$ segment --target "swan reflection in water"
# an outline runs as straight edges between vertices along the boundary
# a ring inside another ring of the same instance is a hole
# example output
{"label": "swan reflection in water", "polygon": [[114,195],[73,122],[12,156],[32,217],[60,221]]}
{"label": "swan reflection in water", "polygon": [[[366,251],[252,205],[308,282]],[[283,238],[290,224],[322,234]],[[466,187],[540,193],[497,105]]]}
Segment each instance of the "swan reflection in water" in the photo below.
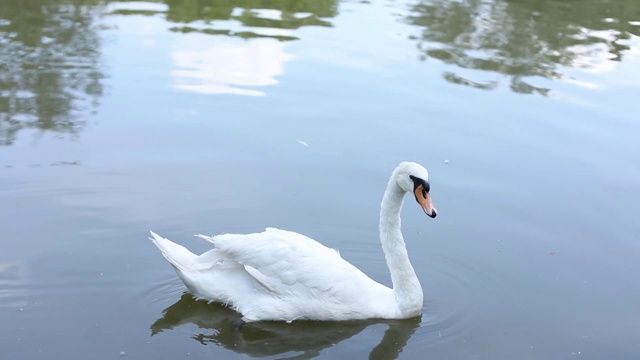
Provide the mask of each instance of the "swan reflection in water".
{"label": "swan reflection in water", "polygon": [[223,305],[194,299],[192,295],[185,292],[177,302],[163,311],[163,316],[151,325],[152,335],[186,324],[191,323],[206,331],[191,337],[204,345],[212,343],[240,353],[256,356],[265,356],[284,355],[284,358],[309,359],[320,355],[321,351],[356,335],[369,326],[376,324],[387,324],[388,326],[379,344],[372,349],[369,355],[369,359],[395,359],[402,351],[409,339],[420,325],[421,317],[402,320],[380,320],[330,322],[316,321],[296,321],[288,324],[284,322],[261,322],[247,323],[238,330],[234,326],[242,315]]}

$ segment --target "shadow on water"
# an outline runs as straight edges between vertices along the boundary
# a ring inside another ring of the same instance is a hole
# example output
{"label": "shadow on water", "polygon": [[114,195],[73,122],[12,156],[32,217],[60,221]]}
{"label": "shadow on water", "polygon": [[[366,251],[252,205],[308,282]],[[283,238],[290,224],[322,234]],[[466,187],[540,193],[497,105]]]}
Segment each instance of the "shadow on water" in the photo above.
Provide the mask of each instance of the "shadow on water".
{"label": "shadow on water", "polygon": [[[457,1],[437,0],[422,0],[410,8],[411,12],[406,19],[409,23],[423,28],[416,39],[422,60],[432,58],[461,68],[497,73],[507,76],[510,89],[516,93],[549,95],[552,89],[532,84],[531,79],[536,77],[554,80],[571,80],[563,71],[562,67],[592,69],[611,66],[611,62],[619,62],[630,47],[627,42],[631,37],[640,35],[640,26],[636,23],[640,18],[640,3],[634,0],[589,2],[556,0],[530,1],[520,0],[494,0],[490,1],[470,0]],[[498,80],[476,81],[457,73],[443,72],[443,78],[449,82],[491,91],[499,86]],[[486,73],[481,76],[486,79]]]}
{"label": "shadow on water", "polygon": [[[112,11],[111,14],[118,15],[142,15],[149,16],[159,14],[166,14],[166,20],[176,23],[192,23],[198,21],[204,22],[205,27],[183,26],[172,27],[170,31],[186,33],[197,32],[213,35],[235,36],[246,39],[257,38],[271,38],[283,41],[297,40],[297,37],[289,35],[262,33],[259,29],[277,29],[294,30],[306,26],[318,26],[329,27],[333,25],[326,19],[337,16],[337,0],[270,1],[258,0],[222,1],[206,0],[194,2],[188,2],[177,0],[167,0],[162,2],[168,6],[167,10],[131,9],[119,8]],[[235,20],[245,27],[256,29],[255,31],[244,30],[238,31],[226,28],[225,20]]]}
{"label": "shadow on water", "polygon": [[30,1],[0,1],[0,97],[0,145],[10,145],[15,141],[17,133],[24,129],[34,129],[62,134],[76,134],[85,127],[87,114],[96,111],[99,99],[103,93],[102,78],[99,63],[99,51],[100,41],[94,27],[95,11],[99,1],[85,0],[66,1],[60,0],[34,0]]}
{"label": "shadow on water", "polygon": [[194,299],[190,294],[184,293],[180,300],[163,311],[163,316],[151,325],[152,336],[173,328],[190,323],[194,324],[205,331],[191,337],[203,345],[214,344],[241,353],[253,356],[266,356],[283,355],[287,358],[304,359],[315,358],[323,350],[352,337],[371,325],[382,323],[389,325],[382,338],[369,354],[369,359],[395,359],[403,350],[408,341],[420,325],[421,319],[417,318],[399,321],[366,321],[332,322],[301,321],[288,324],[281,322],[263,322],[246,324],[239,330],[233,329],[233,322],[241,318],[240,314],[222,305]]}

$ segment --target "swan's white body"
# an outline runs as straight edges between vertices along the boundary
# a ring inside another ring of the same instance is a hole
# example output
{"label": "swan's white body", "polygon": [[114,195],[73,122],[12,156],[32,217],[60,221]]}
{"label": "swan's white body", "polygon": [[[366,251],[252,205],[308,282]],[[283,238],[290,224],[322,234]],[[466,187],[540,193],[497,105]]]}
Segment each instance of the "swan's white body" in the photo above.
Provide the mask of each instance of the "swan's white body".
{"label": "swan's white body", "polygon": [[[393,289],[374,281],[357,268],[341,258],[338,252],[298,233],[268,227],[264,232],[244,235],[225,234],[212,237],[197,235],[213,244],[215,248],[198,256],[181,246],[152,232],[152,240],[175,269],[191,293],[200,298],[228,304],[242,314],[245,321],[277,320],[293,321],[299,319],[326,320],[348,320],[374,318],[389,319],[409,318],[420,315],[423,302],[422,289],[409,260],[400,229],[400,211],[405,193],[412,187],[409,175],[425,180],[429,179],[427,171],[418,164],[404,162],[394,171],[382,201],[380,217],[380,237],[391,274]],[[423,207],[434,218],[436,213],[429,200],[430,209]]]}

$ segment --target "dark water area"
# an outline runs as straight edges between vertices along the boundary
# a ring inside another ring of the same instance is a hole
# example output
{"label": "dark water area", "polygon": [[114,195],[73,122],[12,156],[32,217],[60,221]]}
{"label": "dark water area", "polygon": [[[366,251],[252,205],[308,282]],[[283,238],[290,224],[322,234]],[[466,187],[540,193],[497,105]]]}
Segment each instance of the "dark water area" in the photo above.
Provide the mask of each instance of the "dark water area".
{"label": "dark water area", "polygon": [[[162,1],[0,1],[0,334],[0,354],[8,359],[222,358],[519,359],[640,359],[640,225],[635,219],[640,209],[640,118],[636,103],[640,97],[640,1],[570,1],[497,0],[477,1]],[[149,229],[201,253],[210,247],[191,234],[246,233],[275,227],[301,232],[332,248],[379,283],[391,284],[378,236],[379,203],[391,170],[404,160],[420,162],[430,170],[431,193],[440,215],[430,220],[411,202],[405,203],[402,225],[410,256],[426,298],[421,318],[400,321],[259,323],[235,332],[230,324],[241,315],[223,306],[194,300],[148,238]]]}

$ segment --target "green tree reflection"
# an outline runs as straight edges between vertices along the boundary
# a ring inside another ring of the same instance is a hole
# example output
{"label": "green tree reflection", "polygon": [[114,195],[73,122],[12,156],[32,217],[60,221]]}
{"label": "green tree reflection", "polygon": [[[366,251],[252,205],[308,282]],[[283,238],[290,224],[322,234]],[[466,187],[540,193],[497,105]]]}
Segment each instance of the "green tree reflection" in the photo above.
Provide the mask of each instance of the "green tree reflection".
{"label": "green tree reflection", "polygon": [[97,1],[83,0],[66,1],[32,0],[28,1],[0,1],[0,145],[11,145],[19,131],[28,128],[52,131],[59,133],[75,134],[85,126],[87,113],[95,110],[103,90],[99,65],[99,39],[92,27],[93,11]]}
{"label": "green tree reflection", "polygon": [[[326,19],[337,15],[337,0],[228,0],[195,0],[191,1],[175,0],[160,1],[168,6],[166,13],[166,20],[177,23],[190,23],[198,21],[202,21],[210,26],[214,24],[215,28],[197,28],[189,26],[172,27],[171,31],[182,32],[199,32],[214,35],[220,35],[235,36],[245,38],[274,38],[281,41],[296,40],[296,37],[270,34],[264,34],[254,31],[234,31],[224,28],[224,25],[215,21],[234,20],[240,22],[243,26],[256,29],[265,28],[294,30],[306,26],[320,26],[329,27],[333,25]],[[111,14],[128,15],[152,15],[165,12],[163,11],[118,9]],[[274,10],[278,13],[270,16],[264,16],[265,11]]]}
{"label": "green tree reflection", "polygon": [[[236,19],[248,26],[270,27],[294,29],[307,25],[320,25],[329,26],[330,24],[320,19],[334,17],[337,13],[337,4],[335,0],[230,0],[217,1],[211,0],[192,1],[166,0],[169,10],[167,17],[170,21],[181,22],[190,22],[196,20],[203,20],[208,21],[217,20]],[[278,10],[282,12],[281,19],[265,19],[254,15],[250,9],[267,9]],[[233,12],[237,7],[245,10],[241,16],[235,16]],[[300,13],[309,14],[304,17],[296,17]]]}
{"label": "green tree reflection", "polygon": [[[408,21],[423,28],[418,39],[418,46],[422,59],[432,58],[463,68],[499,73],[508,76],[511,90],[520,93],[538,93],[547,96],[551,89],[531,85],[525,79],[535,77],[558,79],[565,77],[562,67],[593,67],[602,62],[622,60],[624,54],[629,48],[626,42],[632,35],[639,35],[640,29],[634,21],[640,20],[640,2],[633,0],[614,1],[576,0],[465,0],[459,1],[437,0],[423,0],[413,6]],[[498,81],[479,82],[473,81],[453,72],[447,72],[442,75],[447,81],[483,89],[495,89]]]}

